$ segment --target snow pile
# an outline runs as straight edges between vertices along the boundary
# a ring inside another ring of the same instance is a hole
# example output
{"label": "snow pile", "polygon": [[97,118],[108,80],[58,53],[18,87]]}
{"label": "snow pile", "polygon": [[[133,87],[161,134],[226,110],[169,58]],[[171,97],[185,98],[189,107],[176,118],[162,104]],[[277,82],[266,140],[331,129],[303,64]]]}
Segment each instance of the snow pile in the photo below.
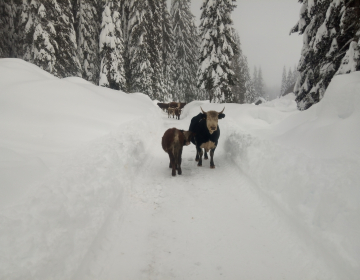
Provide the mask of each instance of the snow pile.
{"label": "snow pile", "polygon": [[20,60],[2,59],[0,63],[1,90],[0,95],[0,129],[1,133],[0,146],[0,195],[1,199],[0,232],[0,274],[2,279],[69,279],[77,269],[94,239],[106,221],[112,205],[122,202],[122,194],[125,188],[129,188],[139,166],[149,148],[151,135],[159,129],[159,114],[149,98],[141,94],[128,95],[124,93],[95,86],[79,78],[57,79],[34,66]]}
{"label": "snow pile", "polygon": [[[211,274],[224,255],[228,257],[227,270],[238,276],[239,267],[235,260],[248,267],[247,262],[253,263],[246,279],[254,278],[254,269],[268,267],[258,275],[267,275],[268,270],[277,275],[296,275],[295,279],[317,279],[330,279],[318,276],[329,267],[344,279],[357,279],[359,274],[360,244],[359,236],[360,166],[360,72],[335,77],[321,102],[303,112],[297,111],[294,94],[259,105],[211,104],[207,101],[195,101],[185,106],[180,121],[169,118],[156,104],[143,94],[129,94],[95,86],[79,78],[59,79],[24,61],[13,59],[0,59],[0,279],[111,279],[103,276],[112,274],[116,280],[125,269],[131,275],[141,275],[145,278],[164,278],[164,271],[177,271],[178,278],[195,279],[184,276],[183,270],[194,276]],[[205,110],[224,110],[226,117],[220,121],[221,137],[215,155],[216,169],[197,168],[194,159],[195,148],[191,145],[183,150],[183,176],[170,177],[167,155],[161,149],[161,135],[170,126],[187,129],[192,117],[200,112],[200,106]],[[189,263],[185,256],[197,256],[205,266]],[[111,236],[108,246],[116,251],[104,251],[102,241]],[[230,219],[246,220],[247,226],[238,224]],[[266,266],[258,255],[270,256]],[[326,264],[325,268],[314,264],[317,258]],[[115,272],[106,270],[108,263],[114,264]],[[190,234],[195,228],[199,229],[197,239]],[[248,204],[254,207],[242,209],[238,204]],[[276,225],[285,223],[289,224],[275,231]],[[288,259],[292,266],[284,267],[283,261]],[[263,232],[256,225],[267,224]],[[272,252],[267,251],[278,237]],[[305,274],[296,274],[295,267]],[[256,237],[261,232],[261,243]],[[273,211],[281,213],[274,218]],[[128,254],[122,255],[124,249]]]}
{"label": "snow pile", "polygon": [[360,229],[360,187],[360,129],[360,71],[348,75],[336,76],[331,83],[322,101],[304,112],[295,111],[296,105],[289,96],[255,107],[245,105],[238,109],[226,112],[231,116],[230,136],[227,140],[226,149],[236,163],[257,185],[269,198],[274,201],[307,231],[302,234],[310,236],[318,250],[328,254],[329,262],[345,274],[344,279],[354,279],[359,275],[360,243],[359,237]]}

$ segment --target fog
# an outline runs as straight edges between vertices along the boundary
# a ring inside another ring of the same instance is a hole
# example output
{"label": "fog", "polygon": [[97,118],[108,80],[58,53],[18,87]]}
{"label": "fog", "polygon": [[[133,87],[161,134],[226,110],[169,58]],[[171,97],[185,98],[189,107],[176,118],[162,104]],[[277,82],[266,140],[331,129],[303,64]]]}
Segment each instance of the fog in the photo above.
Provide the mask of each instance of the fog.
{"label": "fog", "polygon": [[[273,96],[279,94],[283,68],[285,65],[287,69],[292,68],[299,62],[302,43],[302,37],[297,34],[289,35],[290,30],[296,23],[298,19],[301,5],[295,0],[236,0],[237,7],[232,14],[235,29],[239,32],[242,50],[247,57],[251,73],[253,76],[254,66],[261,67],[265,83],[267,87],[267,94]],[[201,12],[200,8],[203,0],[192,0],[191,10],[195,17],[197,25],[199,25]]]}

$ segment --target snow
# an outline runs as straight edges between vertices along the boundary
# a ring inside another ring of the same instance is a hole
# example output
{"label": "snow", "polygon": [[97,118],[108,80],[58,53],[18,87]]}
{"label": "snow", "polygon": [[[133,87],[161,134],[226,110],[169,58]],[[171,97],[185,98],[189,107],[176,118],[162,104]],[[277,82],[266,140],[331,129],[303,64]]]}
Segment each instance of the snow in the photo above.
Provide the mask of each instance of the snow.
{"label": "snow", "polygon": [[[331,83],[323,99],[306,111],[297,111],[293,93],[261,105],[215,104],[206,101],[195,101],[185,106],[180,120],[170,119],[144,93],[127,94],[94,85],[80,78],[58,79],[35,66],[18,59],[0,59],[0,279],[310,279],[358,279],[360,252],[359,231],[360,169],[360,72],[336,76]],[[205,110],[224,110],[226,117],[219,121],[221,136],[214,157],[216,169],[209,169],[209,161],[204,161],[202,168],[195,166],[195,146],[184,147],[182,168],[184,175],[172,177],[168,164],[168,157],[161,147],[161,137],[167,128],[187,129],[193,116],[200,112],[200,106]]]}

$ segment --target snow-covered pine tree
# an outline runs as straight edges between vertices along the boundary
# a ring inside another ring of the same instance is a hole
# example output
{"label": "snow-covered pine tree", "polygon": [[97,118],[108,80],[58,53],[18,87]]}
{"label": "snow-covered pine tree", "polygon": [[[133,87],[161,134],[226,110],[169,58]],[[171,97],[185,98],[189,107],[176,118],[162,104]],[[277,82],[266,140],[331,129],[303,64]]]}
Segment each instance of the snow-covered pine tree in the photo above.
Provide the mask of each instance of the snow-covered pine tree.
{"label": "snow-covered pine tree", "polygon": [[58,77],[77,76],[81,76],[81,67],[78,59],[76,53],[77,46],[75,33],[73,24],[72,7],[72,3],[68,0],[39,1],[37,0],[23,0],[21,7],[21,19],[17,29],[20,31],[18,42],[21,47],[17,52],[17,56],[35,64],[47,71]]}
{"label": "snow-covered pine tree", "polygon": [[263,78],[261,66],[260,66],[258,71],[257,80],[257,88],[258,96],[265,98],[265,86]]}
{"label": "snow-covered pine tree", "polygon": [[163,71],[163,64],[162,60],[163,52],[163,34],[162,29],[163,25],[162,20],[163,19],[162,2],[158,0],[148,0],[151,11],[149,14],[150,22],[151,24],[147,26],[149,37],[148,37],[150,56],[150,62],[153,70],[152,81],[153,99],[163,101],[164,99],[165,91]]}
{"label": "snow-covered pine tree", "polygon": [[202,8],[200,28],[201,38],[200,61],[200,66],[198,72],[198,86],[208,91],[211,102],[217,103],[228,102],[233,102],[234,98],[230,86],[234,84],[234,73],[230,66],[232,58],[237,51],[236,45],[231,28],[232,22],[230,15],[235,6],[234,4],[235,0],[204,0]]}
{"label": "snow-covered pine tree", "polygon": [[286,68],[284,65],[283,70],[282,76],[281,89],[280,95],[281,97],[284,93],[286,89],[287,76],[286,75]]}
{"label": "snow-covered pine tree", "polygon": [[253,74],[252,83],[254,87],[255,93],[255,99],[259,97],[260,97],[259,88],[259,87],[258,70],[256,66],[254,66],[254,70]]}
{"label": "snow-covered pine tree", "polygon": [[245,74],[246,86],[245,103],[250,104],[254,102],[257,97],[253,80],[251,79],[250,70],[248,66],[247,58],[244,55],[244,67],[245,71],[244,72]]}
{"label": "snow-covered pine tree", "polygon": [[235,81],[233,86],[231,86],[232,91],[234,95],[234,102],[240,103],[241,104],[245,103],[246,85],[246,72],[245,74],[246,68],[244,58],[241,48],[240,37],[235,29],[233,29],[234,36],[236,44],[237,44],[238,52],[239,53],[235,54],[231,62],[231,67],[234,71],[236,80]]}
{"label": "snow-covered pine tree", "polygon": [[[76,35],[74,27],[73,7],[70,0],[51,0],[47,7],[44,3],[47,10],[53,8],[53,14],[55,17],[52,23],[50,21],[47,25],[53,24],[56,33],[55,38],[57,44],[57,48],[55,49],[56,61],[55,67],[58,77],[81,76],[81,66],[77,54],[77,48]],[[44,1],[45,4],[49,1]]]}
{"label": "snow-covered pine tree", "polygon": [[23,1],[20,28],[23,32],[19,42],[23,48],[19,52],[21,58],[35,64],[41,68],[56,76],[58,76],[57,70],[55,66],[56,62],[56,49],[58,49],[58,45],[56,41],[56,31],[53,23],[55,19],[54,11],[55,7],[48,2],[46,7],[38,1],[34,0],[30,1]]}
{"label": "snow-covered pine tree", "polygon": [[100,68],[99,43],[99,35],[101,19],[101,11],[102,5],[100,0],[74,0],[75,29],[77,36],[77,52],[80,63],[82,67],[82,77],[87,80],[92,82],[98,85]]}
{"label": "snow-covered pine tree", "polygon": [[351,40],[348,50],[342,60],[341,64],[336,74],[343,74],[352,72],[360,70],[360,0],[353,0],[355,1],[348,2],[345,6],[343,11],[340,25],[341,29],[341,33],[345,33],[349,28],[353,29],[355,34],[353,38],[349,39]]}
{"label": "snow-covered pine tree", "polygon": [[16,57],[17,38],[15,30],[15,25],[19,15],[19,9],[20,5],[19,0],[9,0],[7,1],[0,1],[0,58]]}
{"label": "snow-covered pine tree", "polygon": [[174,47],[172,51],[172,73],[173,95],[174,100],[184,102],[189,102],[195,99],[196,93],[198,91],[196,87],[196,75],[198,66],[197,57],[197,49],[198,45],[197,40],[197,30],[194,21],[194,17],[191,13],[190,8],[190,0],[172,0],[170,13],[172,21],[174,41]]}
{"label": "snow-covered pine tree", "polygon": [[114,0],[107,0],[104,6],[104,9],[102,13],[102,21],[99,45],[101,62],[99,85],[102,86],[118,90],[124,90],[126,85],[125,76],[123,65],[123,43],[121,21],[118,3]]}
{"label": "snow-covered pine tree", "polygon": [[173,51],[174,46],[174,42],[173,29],[171,21],[169,12],[167,6],[167,0],[161,0],[162,22],[162,37],[163,41],[162,50],[162,64],[163,62],[162,68],[164,80],[164,98],[163,98],[165,102],[171,101],[173,100],[171,92],[172,92],[172,82],[171,55]]}
{"label": "snow-covered pine tree", "polygon": [[[359,29],[359,22],[360,18],[358,12],[360,5],[358,0],[327,0],[317,1],[299,0],[302,4],[299,21],[291,31],[291,33],[298,32],[304,36],[304,43],[298,68],[300,75],[295,87],[296,101],[300,110],[304,110],[321,100],[332,78],[338,70],[347,51],[351,52],[351,48],[355,45],[351,42],[356,42],[358,45],[357,33]],[[344,65],[348,63],[346,58],[343,62]],[[353,63],[357,66],[353,69],[358,69],[358,63]],[[346,19],[351,19],[346,25]]]}
{"label": "snow-covered pine tree", "polygon": [[151,23],[151,8],[147,0],[131,0],[129,7],[128,36],[128,41],[129,79],[129,92],[141,92],[147,94],[151,99],[155,99],[156,94],[152,89],[153,84],[152,77],[154,73],[151,63],[150,39],[150,35],[148,31],[148,27]]}
{"label": "snow-covered pine tree", "polygon": [[291,68],[289,68],[286,80],[285,87],[285,91],[287,91],[293,84],[293,73]]}

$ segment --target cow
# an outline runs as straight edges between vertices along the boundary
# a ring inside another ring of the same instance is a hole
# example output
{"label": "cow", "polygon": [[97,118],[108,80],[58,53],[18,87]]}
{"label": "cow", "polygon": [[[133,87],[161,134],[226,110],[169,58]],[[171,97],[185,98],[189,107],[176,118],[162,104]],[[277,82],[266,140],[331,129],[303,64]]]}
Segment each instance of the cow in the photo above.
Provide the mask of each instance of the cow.
{"label": "cow", "polygon": [[178,102],[170,102],[169,105],[170,108],[176,108],[180,107],[180,103]]}
{"label": "cow", "polygon": [[190,131],[179,130],[175,128],[170,129],[166,130],[162,138],[162,147],[165,152],[168,153],[170,159],[169,168],[172,168],[172,176],[176,176],[176,169],[179,175],[183,174],[182,173],[181,166],[183,145],[190,145],[190,140],[193,135]]}
{"label": "cow", "polygon": [[176,119],[180,120],[181,110],[180,108],[175,108],[175,113]]}
{"label": "cow", "polygon": [[183,109],[187,103],[180,103],[180,109]]}
{"label": "cow", "polygon": [[171,115],[172,115],[174,119],[175,112],[175,108],[168,107],[167,112],[168,110],[168,117],[169,119]]}
{"label": "cow", "polygon": [[220,129],[218,125],[218,120],[224,118],[226,114],[223,114],[224,108],[221,112],[213,111],[204,112],[200,106],[202,112],[196,116],[191,119],[189,130],[195,134],[191,139],[191,141],[196,147],[196,156],[195,160],[198,162],[198,166],[202,166],[203,148],[205,152],[205,159],[207,159],[207,152],[211,151],[210,152],[210,158],[211,156],[210,164],[210,168],[213,169],[215,168],[214,159],[213,161],[214,152],[217,146],[220,135]]}
{"label": "cow", "polygon": [[162,110],[167,111],[167,110],[169,106],[169,104],[167,103],[159,103],[161,102],[157,103],[157,104]]}

